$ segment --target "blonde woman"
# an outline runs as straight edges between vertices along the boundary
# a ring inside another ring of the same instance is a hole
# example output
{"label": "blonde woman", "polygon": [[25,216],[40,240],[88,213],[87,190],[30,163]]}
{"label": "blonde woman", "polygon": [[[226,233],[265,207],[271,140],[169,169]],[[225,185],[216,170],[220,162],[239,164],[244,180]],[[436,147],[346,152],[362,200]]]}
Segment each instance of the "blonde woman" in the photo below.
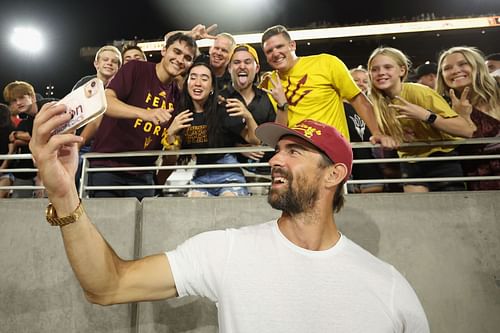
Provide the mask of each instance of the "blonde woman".
{"label": "blonde woman", "polygon": [[[458,115],[438,93],[430,88],[420,84],[404,82],[407,77],[410,65],[407,57],[398,49],[387,47],[381,47],[373,51],[368,62],[368,67],[371,83],[371,98],[374,102],[376,115],[381,129],[384,133],[402,142],[431,141],[443,141],[454,140],[458,137],[471,137],[475,129],[473,125]],[[441,161],[435,162],[401,163],[402,178],[408,178],[459,177],[463,175],[460,163],[455,161]],[[432,147],[398,148],[398,156],[403,157],[451,156],[456,155],[455,146],[438,146]],[[430,182],[426,183],[417,182],[404,184],[404,192],[423,192],[441,190],[464,190],[464,184],[460,182]]]}
{"label": "blonde woman", "polygon": [[[442,53],[439,60],[437,89],[440,94],[449,96],[456,111],[469,122],[473,123],[476,129],[472,137],[500,137],[500,91],[497,81],[489,74],[483,57],[480,51],[472,47],[461,46],[450,48]],[[462,166],[466,175],[471,176],[500,176],[500,158],[490,160],[462,161]],[[500,143],[484,145],[462,145],[458,150],[462,155],[481,154],[500,154]],[[500,180],[494,181],[475,181],[466,183],[469,190],[500,190]]]}

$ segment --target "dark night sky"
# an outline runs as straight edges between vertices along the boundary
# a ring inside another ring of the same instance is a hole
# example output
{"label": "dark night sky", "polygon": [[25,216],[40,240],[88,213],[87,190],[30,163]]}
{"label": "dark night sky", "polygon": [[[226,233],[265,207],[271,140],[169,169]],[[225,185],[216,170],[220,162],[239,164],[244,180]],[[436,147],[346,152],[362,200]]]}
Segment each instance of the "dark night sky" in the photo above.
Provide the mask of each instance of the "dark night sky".
{"label": "dark night sky", "polygon": [[[259,32],[274,24],[283,24],[289,27],[305,27],[315,22],[327,21],[335,25],[348,25],[358,23],[374,23],[395,19],[410,19],[422,13],[435,13],[436,17],[459,17],[500,13],[500,6],[498,0],[378,1],[340,2],[344,5],[334,5],[341,1],[269,0],[245,0],[240,4],[233,0],[144,0],[132,2],[119,1],[18,0],[7,3],[3,2],[0,8],[0,83],[2,90],[6,83],[16,79],[29,81],[42,93],[46,84],[51,83],[56,86],[55,93],[61,98],[81,76],[93,73],[94,69],[91,64],[80,57],[79,51],[82,46],[101,46],[114,40],[133,39],[155,40],[161,38],[165,32],[174,29],[188,29],[196,23],[210,24],[219,23],[219,30],[234,33]],[[14,26],[27,22],[38,27],[46,34],[46,50],[41,54],[36,56],[14,50],[9,41],[9,36]],[[493,44],[498,44],[498,29],[494,39]]]}

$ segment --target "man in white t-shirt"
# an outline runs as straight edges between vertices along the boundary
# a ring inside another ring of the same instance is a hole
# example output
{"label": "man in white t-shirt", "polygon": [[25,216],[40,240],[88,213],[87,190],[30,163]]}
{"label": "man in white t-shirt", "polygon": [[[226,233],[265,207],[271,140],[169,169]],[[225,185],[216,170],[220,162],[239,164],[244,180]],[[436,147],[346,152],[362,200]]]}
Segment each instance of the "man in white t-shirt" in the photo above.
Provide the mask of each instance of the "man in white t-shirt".
{"label": "man in white t-shirt", "polygon": [[65,120],[64,107],[51,105],[44,107],[36,119],[31,147],[51,202],[47,210],[47,218],[50,224],[60,226],[69,261],[89,301],[100,304],[110,304],[163,299],[177,296],[194,295],[206,296],[217,304],[220,332],[429,332],[426,316],[414,291],[401,274],[392,266],[379,260],[341,234],[335,224],[334,213],[339,211],[343,204],[342,186],[348,177],[352,167],[352,151],[348,142],[332,127],[310,120],[305,120],[290,128],[274,123],[266,123],[258,127],[256,134],[263,142],[276,147],[276,153],[270,161],[272,172],[272,184],[267,198],[271,206],[283,212],[278,220],[244,228],[205,232],[188,240],[173,251],[136,260],[126,261],[119,258],[89,220],[78,197],[73,181],[76,157],[76,145],[81,139],[72,135],[50,136],[50,131]]}

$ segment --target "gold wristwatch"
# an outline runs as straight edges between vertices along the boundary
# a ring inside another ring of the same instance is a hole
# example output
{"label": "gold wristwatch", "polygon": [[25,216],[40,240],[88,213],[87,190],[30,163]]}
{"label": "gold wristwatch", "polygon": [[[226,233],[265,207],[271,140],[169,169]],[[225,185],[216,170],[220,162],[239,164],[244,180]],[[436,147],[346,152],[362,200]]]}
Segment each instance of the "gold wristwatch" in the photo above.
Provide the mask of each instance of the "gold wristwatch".
{"label": "gold wristwatch", "polygon": [[53,226],[57,226],[61,227],[75,222],[83,215],[84,211],[83,206],[80,199],[80,201],[78,206],[70,215],[62,217],[58,217],[55,209],[51,203],[47,206],[46,211],[46,218],[48,223]]}

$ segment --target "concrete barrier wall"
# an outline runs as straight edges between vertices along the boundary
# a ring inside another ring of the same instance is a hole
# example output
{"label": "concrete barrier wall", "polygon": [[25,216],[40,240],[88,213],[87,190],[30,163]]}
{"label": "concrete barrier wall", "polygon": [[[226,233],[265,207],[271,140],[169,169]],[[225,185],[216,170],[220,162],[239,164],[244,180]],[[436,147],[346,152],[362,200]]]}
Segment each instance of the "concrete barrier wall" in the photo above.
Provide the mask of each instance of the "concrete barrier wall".
{"label": "concrete barrier wall", "polygon": [[[131,321],[135,316],[136,305],[120,305],[109,307],[104,307],[88,303],[67,261],[59,228],[47,225],[44,212],[48,201],[41,199],[6,199],[0,201],[0,332],[58,332],[62,333],[75,332],[131,332]],[[114,200],[110,199],[105,201],[91,200],[85,202],[85,208],[89,215],[118,253],[125,258],[132,259],[134,254],[135,231],[139,204],[135,198]]]}
{"label": "concrete barrier wall", "polygon": [[[430,323],[432,332],[497,332],[500,325],[500,198],[500,192],[454,193],[349,195],[346,206],[337,219],[342,232],[374,254],[391,263],[403,273],[414,287],[422,302]],[[217,308],[206,299],[191,298],[106,307],[87,304],[67,262],[59,232],[44,222],[45,200],[0,200],[0,262],[2,269],[0,273],[0,331],[17,332],[217,332]],[[278,217],[279,213],[268,206],[264,197],[246,198],[203,198],[199,199],[171,198],[145,199],[141,205],[133,199],[86,200],[86,210],[118,253],[125,258],[156,253],[172,249],[188,237],[203,231],[259,223]]]}

